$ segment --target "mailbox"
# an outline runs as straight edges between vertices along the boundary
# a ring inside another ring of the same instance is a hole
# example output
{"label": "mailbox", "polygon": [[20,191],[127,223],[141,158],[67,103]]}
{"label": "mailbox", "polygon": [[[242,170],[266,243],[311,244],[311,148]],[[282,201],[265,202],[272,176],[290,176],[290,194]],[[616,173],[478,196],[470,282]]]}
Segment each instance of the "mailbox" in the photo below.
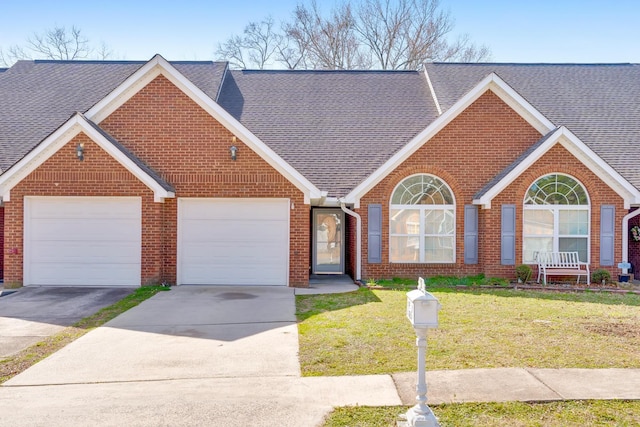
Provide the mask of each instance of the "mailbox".
{"label": "mailbox", "polygon": [[437,298],[430,293],[426,291],[423,278],[419,278],[418,289],[411,291],[407,293],[407,317],[415,328],[438,328],[438,312],[441,306]]}

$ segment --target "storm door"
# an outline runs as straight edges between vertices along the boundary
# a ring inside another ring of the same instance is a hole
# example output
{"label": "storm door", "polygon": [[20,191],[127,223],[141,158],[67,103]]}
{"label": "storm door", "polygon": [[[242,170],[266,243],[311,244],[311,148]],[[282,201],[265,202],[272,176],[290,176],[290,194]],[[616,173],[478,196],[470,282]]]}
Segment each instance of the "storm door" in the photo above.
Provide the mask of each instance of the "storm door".
{"label": "storm door", "polygon": [[313,230],[312,235],[313,247],[312,274],[344,274],[344,212],[339,209],[315,209],[312,211],[313,225]]}

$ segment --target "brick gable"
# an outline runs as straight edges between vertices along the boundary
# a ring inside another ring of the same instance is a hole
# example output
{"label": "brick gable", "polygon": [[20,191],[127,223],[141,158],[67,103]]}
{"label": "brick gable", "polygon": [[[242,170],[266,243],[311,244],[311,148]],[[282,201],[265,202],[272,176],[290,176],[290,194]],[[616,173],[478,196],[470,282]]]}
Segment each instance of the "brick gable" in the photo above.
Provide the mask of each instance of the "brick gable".
{"label": "brick gable", "polygon": [[[463,241],[464,231],[464,205],[472,203],[474,194],[509,165],[530,146],[540,139],[541,135],[496,95],[488,90],[456,118],[373,188],[360,200],[361,208],[357,210],[363,219],[363,278],[412,277],[419,275],[465,275],[482,273],[507,277],[514,277],[514,266],[500,266],[500,204],[515,204],[517,208],[516,255],[517,265],[522,261],[522,209],[524,193],[537,177],[552,172],[566,173],[575,176],[586,186],[592,201],[591,220],[591,265],[598,265],[599,221],[599,206],[603,203],[616,205],[620,221],[624,212],[622,199],[573,156],[560,146],[556,146],[529,168],[529,170],[494,199],[493,208],[479,211],[479,264],[465,266]],[[396,186],[405,178],[415,173],[426,173],[435,175],[444,180],[452,189],[456,203],[456,264],[413,264],[389,263],[389,207],[391,194]],[[367,264],[367,206],[372,203],[382,204],[383,209],[382,264]]]}
{"label": "brick gable", "polygon": [[[294,205],[290,213],[290,285],[304,285],[308,284],[309,246],[309,206],[305,205],[302,192],[240,140],[232,141],[233,134],[164,77],[158,76],[108,117],[99,125],[175,187],[177,197],[207,197],[230,198],[236,197],[289,198]],[[166,199],[163,208],[164,225],[163,238],[163,277],[175,283],[177,243],[177,199]],[[238,147],[237,161],[232,161],[229,151],[231,145]]]}

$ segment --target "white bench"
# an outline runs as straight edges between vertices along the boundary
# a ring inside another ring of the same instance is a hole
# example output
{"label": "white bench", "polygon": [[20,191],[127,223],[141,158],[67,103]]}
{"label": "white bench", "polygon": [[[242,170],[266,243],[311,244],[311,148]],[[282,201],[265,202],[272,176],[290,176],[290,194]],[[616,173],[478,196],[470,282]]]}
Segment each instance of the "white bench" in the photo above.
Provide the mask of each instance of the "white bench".
{"label": "white bench", "polygon": [[560,276],[566,276],[573,275],[577,276],[577,283],[579,283],[580,276],[586,276],[588,286],[590,283],[590,278],[589,267],[587,263],[581,262],[579,260],[578,252],[538,252],[536,256],[536,260],[538,267],[538,277],[537,281],[539,284],[542,275],[545,286],[547,283],[547,276],[553,275]]}

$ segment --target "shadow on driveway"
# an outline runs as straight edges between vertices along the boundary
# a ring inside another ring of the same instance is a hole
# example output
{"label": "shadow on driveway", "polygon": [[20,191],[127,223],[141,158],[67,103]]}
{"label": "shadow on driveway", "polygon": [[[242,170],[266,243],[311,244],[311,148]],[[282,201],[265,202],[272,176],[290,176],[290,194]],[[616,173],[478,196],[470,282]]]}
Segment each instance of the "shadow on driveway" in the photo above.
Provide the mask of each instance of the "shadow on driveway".
{"label": "shadow on driveway", "polygon": [[47,287],[46,287],[27,287],[5,292],[10,294],[0,297],[0,358],[12,355],[31,345],[36,343],[85,317],[89,316],[132,293],[134,288]]}

